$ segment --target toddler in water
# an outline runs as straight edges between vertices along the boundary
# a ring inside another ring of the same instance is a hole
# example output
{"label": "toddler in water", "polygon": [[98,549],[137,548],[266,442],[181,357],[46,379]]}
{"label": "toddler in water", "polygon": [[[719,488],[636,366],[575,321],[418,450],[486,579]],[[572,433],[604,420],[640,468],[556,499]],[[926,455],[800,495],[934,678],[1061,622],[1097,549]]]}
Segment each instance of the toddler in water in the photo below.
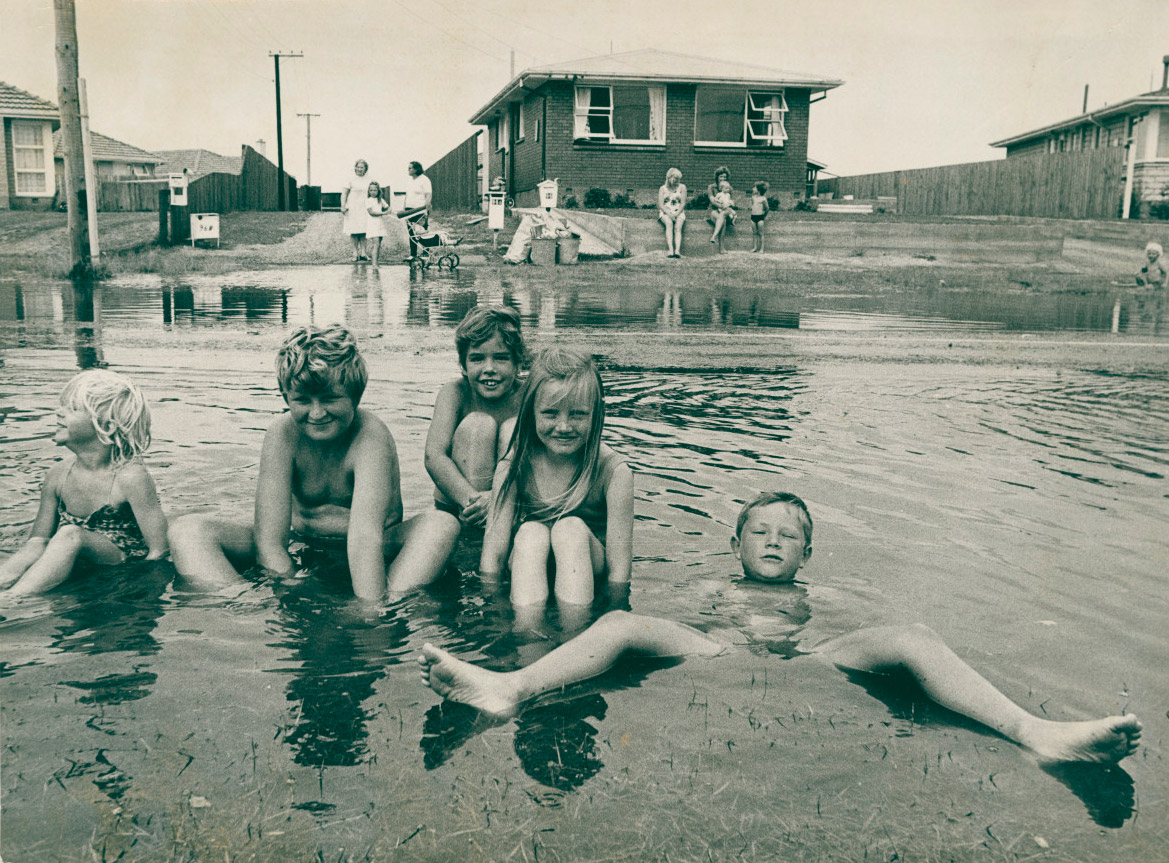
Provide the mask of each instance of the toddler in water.
{"label": "toddler in water", "polygon": [[603,386],[591,357],[558,346],[543,350],[534,361],[509,447],[495,472],[492,508],[488,518],[479,571],[486,578],[498,577],[507,562],[511,571],[511,602],[517,607],[542,605],[548,598],[548,565],[550,556],[556,564],[554,593],[561,606],[587,606],[594,598],[594,578],[606,572],[611,586],[629,583],[632,553],[633,473],[619,455],[601,441],[605,413]]}
{"label": "toddler in water", "polygon": [[[960,658],[927,626],[917,624],[859,629],[807,649],[842,669],[872,673],[905,672],[912,676],[931,700],[985,725],[1050,761],[1116,762],[1137,751],[1143,727],[1134,715],[1114,716],[1088,721],[1053,721],[1034,716],[1013,702]],[[625,655],[672,657],[721,654],[741,643],[662,618],[612,610],[579,635],[524,668],[499,673],[463,661],[427,643],[419,658],[422,681],[439,695],[500,717],[512,714],[527,700],[603,673]],[[747,580],[791,590],[797,575],[812,555],[812,519],[803,500],[787,492],[766,492],[747,502],[740,512],[731,546]]]}
{"label": "toddler in water", "polygon": [[1146,247],[1147,264],[1136,274],[1136,285],[1155,287],[1164,287],[1169,286],[1169,274],[1162,259],[1163,249],[1161,245],[1155,242],[1149,242]]}
{"label": "toddler in water", "polygon": [[54,442],[69,449],[74,456],[51,468],[43,485],[40,505],[28,543],[0,566],[0,587],[10,586],[13,593],[27,594],[47,591],[65,580],[80,560],[111,567],[135,559],[159,560],[167,553],[167,525],[153,481],[139,458],[150,444],[150,414],[141,391],[125,377],[105,370],[90,370],[73,377],[61,394]]}

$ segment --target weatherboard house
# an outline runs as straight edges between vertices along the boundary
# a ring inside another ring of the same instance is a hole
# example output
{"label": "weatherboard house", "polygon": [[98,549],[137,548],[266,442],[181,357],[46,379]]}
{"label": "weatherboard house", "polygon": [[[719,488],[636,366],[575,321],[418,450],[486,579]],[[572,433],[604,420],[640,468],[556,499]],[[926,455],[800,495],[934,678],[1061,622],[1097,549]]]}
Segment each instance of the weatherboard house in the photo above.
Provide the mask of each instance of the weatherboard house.
{"label": "weatherboard house", "polygon": [[993,142],[990,146],[1006,148],[1007,159],[1031,155],[1124,146],[1132,139],[1131,163],[1134,201],[1144,211],[1150,202],[1158,202],[1169,198],[1169,55],[1163,58],[1163,77],[1160,89],[1137,95],[1078,116]]}
{"label": "weatherboard house", "polygon": [[571,194],[583,203],[584,194],[593,187],[631,196],[638,204],[652,203],[669,167],[679,168],[691,194],[704,192],[717,166],[726,165],[740,197],[758,180],[769,181],[771,194],[789,207],[806,195],[810,167],[807,157],[810,105],[844,82],[831,78],[656,50],[642,50],[525,69],[475,114],[470,123],[487,127],[485,164],[488,178],[502,177],[518,205],[537,204],[537,182],[558,178],[562,202]]}
{"label": "weatherboard house", "polygon": [[[63,186],[64,160],[58,108],[50,102],[6,83],[0,81],[0,124],[3,134],[0,177],[0,209],[27,210],[49,210]],[[90,140],[95,171],[99,180],[125,180],[151,178],[162,159],[154,154],[91,131]]]}

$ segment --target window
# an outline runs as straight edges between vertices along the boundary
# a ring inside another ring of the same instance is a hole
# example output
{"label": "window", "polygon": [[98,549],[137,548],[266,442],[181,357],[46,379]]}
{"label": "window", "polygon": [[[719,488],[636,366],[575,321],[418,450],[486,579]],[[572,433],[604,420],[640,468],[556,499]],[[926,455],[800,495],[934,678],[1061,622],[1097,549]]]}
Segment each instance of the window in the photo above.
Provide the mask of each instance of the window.
{"label": "window", "polygon": [[46,123],[34,121],[14,121],[11,126],[13,141],[16,194],[24,196],[49,195],[47,166],[49,162],[47,144]]}
{"label": "window", "polygon": [[763,146],[780,147],[786,142],[785,115],[788,109],[783,91],[751,91],[737,87],[705,86],[697,87],[695,115],[695,143],[701,145],[758,147]]}
{"label": "window", "polygon": [[1169,159],[1169,110],[1161,110],[1159,120],[1159,126],[1155,157],[1159,159]]}
{"label": "window", "polygon": [[610,86],[579,86],[575,88],[574,115],[574,139],[600,142],[665,144],[665,124],[666,96],[665,87],[660,85],[614,85]]}
{"label": "window", "polygon": [[500,151],[507,151],[509,146],[509,117],[507,112],[501,114],[496,124],[496,149]]}
{"label": "window", "polygon": [[534,122],[534,141],[539,143],[541,132],[541,121],[538,117]]}
{"label": "window", "polygon": [[524,140],[525,135],[524,105],[521,101],[515,107],[515,123],[516,133],[515,138],[516,142]]}

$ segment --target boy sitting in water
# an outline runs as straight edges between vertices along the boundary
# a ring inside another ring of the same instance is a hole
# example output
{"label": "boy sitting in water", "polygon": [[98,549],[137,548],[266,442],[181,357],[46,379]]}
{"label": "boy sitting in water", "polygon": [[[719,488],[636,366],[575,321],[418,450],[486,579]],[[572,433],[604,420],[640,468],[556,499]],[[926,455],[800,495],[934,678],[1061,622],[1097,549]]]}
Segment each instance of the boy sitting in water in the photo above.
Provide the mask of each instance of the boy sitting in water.
{"label": "boy sitting in water", "polygon": [[1163,249],[1159,243],[1149,242],[1145,250],[1147,262],[1136,275],[1136,283],[1141,286],[1160,287],[1169,287],[1169,274],[1162,259]]}
{"label": "boy sitting in water", "polygon": [[[1135,752],[1143,728],[1134,715],[1116,716],[1085,722],[1056,722],[1035,717],[1016,705],[956,655],[928,627],[918,624],[862,629],[824,643],[813,650],[842,669],[869,672],[907,671],[934,702],[979,722],[1051,761],[1115,762]],[[600,674],[613,666],[624,653],[663,657],[720,654],[728,646],[693,628],[665,619],[611,611],[582,633],[525,668],[503,674],[471,665],[427,643],[419,659],[422,681],[438,694],[497,716],[512,715],[523,702],[541,694]],[[748,580],[788,586],[812,554],[812,520],[802,499],[787,493],[764,493],[747,503],[740,512],[731,546]]]}
{"label": "boy sitting in water", "polygon": [[496,464],[508,446],[519,408],[522,385],[518,373],[524,354],[519,315],[514,309],[502,306],[478,306],[469,311],[454,333],[461,376],[443,386],[437,397],[425,448],[425,467],[435,483],[435,508],[456,518],[460,524],[483,527],[491,501],[491,486]]}
{"label": "boy sitting in water", "polygon": [[289,574],[294,568],[289,552],[290,533],[305,544],[345,544],[354,593],[364,599],[379,600],[387,590],[386,559],[394,558],[388,574],[390,590],[397,590],[399,584],[432,579],[442,567],[455,536],[441,513],[429,511],[404,522],[395,441],[382,420],[358,406],[366,385],[367,371],[352,333],[338,324],[323,329],[301,328],[288,337],[278,353],[276,364],[279,387],[288,409],[269,426],[263,441],[253,525],[239,524],[199,515],[177,519],[169,533],[173,560],[180,574],[201,585],[222,586],[241,581],[234,564],[245,567],[255,563],[276,574]]}

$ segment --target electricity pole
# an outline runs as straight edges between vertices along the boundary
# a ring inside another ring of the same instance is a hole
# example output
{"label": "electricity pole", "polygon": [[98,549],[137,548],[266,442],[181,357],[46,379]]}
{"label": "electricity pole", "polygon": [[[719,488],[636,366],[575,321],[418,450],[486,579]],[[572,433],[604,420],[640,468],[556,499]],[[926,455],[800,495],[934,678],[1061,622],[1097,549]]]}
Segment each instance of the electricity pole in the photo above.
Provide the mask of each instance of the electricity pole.
{"label": "electricity pole", "polygon": [[84,169],[85,165],[78,77],[78,51],[74,0],[54,0],[59,111],[64,153],[64,179],[70,252],[71,273],[75,276],[84,274],[90,267],[87,237]]}
{"label": "electricity pole", "polygon": [[306,185],[311,186],[311,119],[321,115],[312,113],[298,113],[297,117],[304,117],[306,120]]}
{"label": "electricity pole", "polygon": [[278,209],[283,212],[286,208],[286,188],[287,184],[284,169],[282,145],[282,119],[280,95],[280,70],[279,61],[281,57],[302,58],[304,52],[291,52],[287,53],[275,52],[269,52],[274,60],[275,72],[276,118],[278,166],[279,176],[278,201]]}

